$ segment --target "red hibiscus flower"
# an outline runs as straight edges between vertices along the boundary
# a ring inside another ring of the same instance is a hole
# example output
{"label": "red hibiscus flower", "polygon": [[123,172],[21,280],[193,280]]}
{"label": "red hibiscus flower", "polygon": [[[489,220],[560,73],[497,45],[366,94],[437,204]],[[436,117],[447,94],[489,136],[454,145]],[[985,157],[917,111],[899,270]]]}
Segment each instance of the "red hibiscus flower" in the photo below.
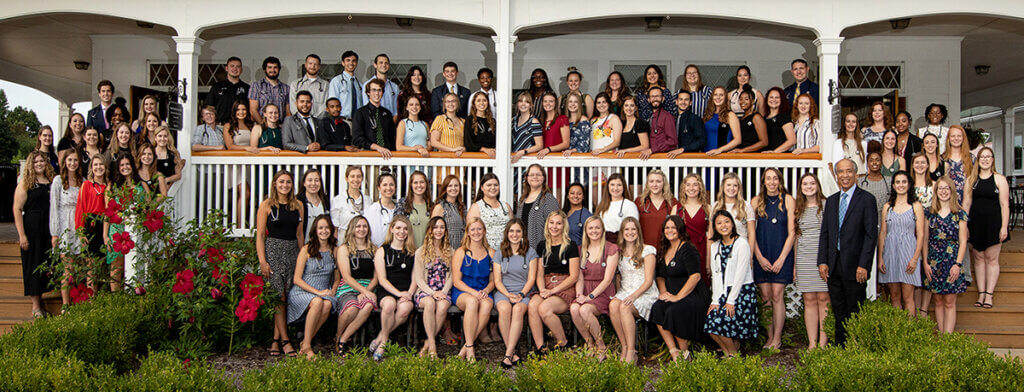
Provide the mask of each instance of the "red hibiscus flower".
{"label": "red hibiscus flower", "polygon": [[128,232],[123,232],[121,233],[117,233],[112,236],[113,241],[114,239],[113,250],[122,254],[125,255],[133,249],[135,245]]}
{"label": "red hibiscus flower", "polygon": [[104,213],[108,219],[110,224],[119,224],[123,221],[119,213],[120,213],[122,206],[118,202],[114,200],[110,200],[108,203]]}
{"label": "red hibiscus flower", "polygon": [[94,294],[94,290],[86,285],[87,284],[82,283],[72,287],[69,292],[73,303],[78,303],[86,301]]}
{"label": "red hibiscus flower", "polygon": [[176,282],[172,288],[172,292],[182,294],[186,294],[191,293],[194,289],[194,284],[193,280],[194,276],[194,271],[187,269],[177,273],[176,276]]}
{"label": "red hibiscus flower", "polygon": [[228,285],[229,281],[228,274],[226,273],[218,267],[214,267],[212,272],[212,276],[215,280],[219,280],[222,285]]}
{"label": "red hibiscus flower", "polygon": [[254,299],[261,295],[264,287],[264,282],[261,276],[251,273],[247,273],[239,287],[242,289],[244,298],[250,299]]}
{"label": "red hibiscus flower", "polygon": [[164,226],[164,211],[154,210],[148,214],[146,219],[142,224],[148,229],[151,234],[163,228]]}
{"label": "red hibiscus flower", "polygon": [[199,252],[199,256],[201,257],[205,256],[209,264],[217,264],[225,260],[225,257],[223,253],[223,248],[210,247],[203,249]]}
{"label": "red hibiscus flower", "polygon": [[244,323],[255,320],[259,309],[263,302],[260,300],[252,298],[244,298],[239,301],[237,308],[236,306],[235,314],[240,322]]}
{"label": "red hibiscus flower", "polygon": [[223,295],[221,291],[219,289],[215,288],[211,288],[211,297],[215,300],[220,299]]}

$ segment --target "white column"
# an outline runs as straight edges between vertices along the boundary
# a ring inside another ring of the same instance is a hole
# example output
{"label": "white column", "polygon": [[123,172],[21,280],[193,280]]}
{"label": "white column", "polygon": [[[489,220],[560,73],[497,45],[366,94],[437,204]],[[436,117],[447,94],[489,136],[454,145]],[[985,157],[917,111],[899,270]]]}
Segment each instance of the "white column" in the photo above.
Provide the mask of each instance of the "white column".
{"label": "white column", "polygon": [[1015,115],[1014,108],[1005,109],[1003,116],[1003,152],[1003,166],[1000,172],[1008,177],[1013,176],[1014,168],[1014,138],[1015,132],[1014,128],[1015,124]]}
{"label": "white column", "polygon": [[843,37],[820,37],[813,42],[818,49],[819,63],[818,81],[819,87],[819,112],[818,117],[820,121],[820,151],[822,155],[822,164],[819,170],[819,179],[824,189],[826,195],[837,189],[828,168],[828,162],[832,162],[831,152],[837,130],[832,129],[832,106],[839,104],[837,95],[832,102],[829,102],[830,87],[828,82],[832,81],[837,87],[839,82],[838,71],[840,50]]}
{"label": "white column", "polygon": [[512,204],[512,171],[510,158],[511,138],[511,124],[512,55],[515,39],[511,34],[510,11],[510,0],[499,0],[500,17],[496,36],[492,36],[495,43],[495,49],[497,57],[496,82],[497,109],[496,118],[497,135],[494,171],[500,180],[500,192],[502,201]]}
{"label": "white column", "polygon": [[[205,41],[197,37],[187,36],[174,36],[178,58],[178,82],[184,81],[186,85],[183,91],[178,92],[184,96],[182,119],[182,129],[176,142],[178,150],[185,162],[182,174],[181,189],[176,195],[176,215],[187,220],[194,218],[194,212],[196,180],[191,164],[191,135],[197,120],[197,90],[198,56]],[[181,97],[177,97],[177,101],[181,102]]]}

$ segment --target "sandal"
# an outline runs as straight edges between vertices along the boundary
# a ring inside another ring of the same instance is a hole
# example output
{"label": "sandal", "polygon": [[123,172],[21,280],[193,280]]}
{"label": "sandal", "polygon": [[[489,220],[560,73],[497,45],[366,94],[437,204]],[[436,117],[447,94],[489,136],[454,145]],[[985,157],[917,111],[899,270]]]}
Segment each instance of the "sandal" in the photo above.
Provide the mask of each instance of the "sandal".
{"label": "sandal", "polygon": [[384,345],[379,345],[373,352],[372,357],[374,361],[379,362],[383,360],[384,356]]}
{"label": "sandal", "polygon": [[336,344],[336,354],[340,355],[344,355],[346,353],[347,349],[346,344],[347,346],[347,342],[343,342],[339,340]]}
{"label": "sandal", "polygon": [[297,357],[297,352],[293,347],[291,351],[284,350],[284,346],[286,345],[290,346],[292,341],[288,340],[283,340],[283,338],[280,342],[280,343],[283,353],[287,356],[292,358]]}
{"label": "sandal", "polygon": [[928,310],[924,308],[918,308],[918,316],[926,317],[927,319],[928,315]]}
{"label": "sandal", "polygon": [[986,294],[989,296],[989,301],[983,303],[982,306],[983,309],[991,309],[993,306],[992,299],[993,301],[993,293],[990,292]]}
{"label": "sandal", "polygon": [[39,309],[35,309],[31,311],[32,317],[34,319],[39,319],[44,318],[48,315],[45,311],[46,310]]}
{"label": "sandal", "polygon": [[[273,357],[277,357],[281,356],[283,352],[280,348],[281,344],[281,340],[279,339],[273,339],[271,344],[271,348],[268,350],[269,356]],[[278,344],[278,348],[274,348],[273,346],[274,344]]]}
{"label": "sandal", "polygon": [[984,302],[983,301],[984,295],[989,294],[986,292],[979,292],[979,300],[974,303],[974,307],[979,307],[979,308],[984,306]]}
{"label": "sandal", "polygon": [[[503,360],[500,362],[500,366],[504,369],[510,369],[515,366],[516,362],[514,361],[512,356],[504,356]],[[505,362],[507,359],[508,363]]]}

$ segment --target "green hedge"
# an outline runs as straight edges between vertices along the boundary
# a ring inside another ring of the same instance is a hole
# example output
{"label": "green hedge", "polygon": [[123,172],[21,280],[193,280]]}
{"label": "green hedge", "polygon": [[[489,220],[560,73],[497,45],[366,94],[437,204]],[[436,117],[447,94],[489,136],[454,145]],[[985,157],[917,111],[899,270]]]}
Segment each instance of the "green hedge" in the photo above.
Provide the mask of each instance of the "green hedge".
{"label": "green hedge", "polygon": [[25,350],[17,350],[5,351],[0,357],[0,391],[62,391],[75,392],[104,390],[115,377],[114,369],[108,365],[90,365],[75,356],[61,349],[42,354],[38,353],[31,353]]}
{"label": "green hedge", "polygon": [[556,351],[540,359],[529,360],[516,369],[516,386],[521,392],[560,391],[642,391],[650,378],[650,369],[635,366],[612,359],[601,362],[594,358],[587,357],[580,351]]}
{"label": "green hedge", "polygon": [[713,353],[702,352],[694,355],[691,362],[681,361],[673,362],[663,365],[660,378],[654,385],[657,391],[681,392],[700,391],[739,391],[772,392],[785,390],[783,383],[785,373],[780,366],[767,366],[761,358],[757,356],[740,357],[728,359],[717,359]]}

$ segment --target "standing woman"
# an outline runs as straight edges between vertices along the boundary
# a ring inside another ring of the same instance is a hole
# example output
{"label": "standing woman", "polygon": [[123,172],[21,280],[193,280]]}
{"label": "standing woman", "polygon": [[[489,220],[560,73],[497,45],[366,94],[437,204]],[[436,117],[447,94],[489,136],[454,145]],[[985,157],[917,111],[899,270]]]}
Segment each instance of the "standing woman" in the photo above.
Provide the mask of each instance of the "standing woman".
{"label": "standing woman", "polygon": [[438,190],[438,196],[431,213],[431,217],[442,217],[446,223],[447,239],[451,247],[456,247],[461,246],[461,242],[465,229],[465,219],[466,209],[461,185],[457,175],[450,174],[444,178]]}
{"label": "standing woman", "polygon": [[[136,134],[136,139],[138,144],[148,143],[154,145],[155,145],[155,137],[157,128],[161,126],[162,122],[158,116],[152,112],[141,117],[142,123],[138,125],[140,128],[132,127]],[[136,123],[140,122],[136,119]]]}
{"label": "standing woman", "polygon": [[680,202],[675,205],[671,214],[680,216],[683,220],[688,237],[697,249],[701,257],[701,274],[706,283],[710,283],[710,277],[706,260],[708,260],[708,235],[709,231],[708,212],[710,208],[708,194],[700,175],[696,173],[691,173],[684,178],[680,194]]}
{"label": "standing woman", "polygon": [[605,84],[606,88],[603,92],[609,97],[610,107],[608,111],[617,115],[621,115],[621,112],[623,101],[627,96],[630,96],[628,89],[625,84],[623,75],[617,71],[613,71],[607,76]]}
{"label": "standing woman", "polygon": [[921,286],[921,255],[924,251],[927,239],[925,232],[927,223],[923,207],[916,201],[915,194],[911,190],[909,174],[905,171],[899,171],[892,177],[892,187],[889,198],[883,207],[880,225],[878,248],[879,283],[884,284],[888,292],[890,301],[894,307],[906,310],[912,317],[917,311],[914,294],[916,288]]}
{"label": "standing woman", "polygon": [[270,355],[278,356],[282,353],[294,357],[296,353],[288,338],[286,321],[287,295],[292,286],[295,267],[300,248],[304,242],[304,236],[301,218],[305,215],[302,203],[294,195],[294,181],[290,172],[282,170],[273,175],[273,187],[270,194],[260,205],[257,212],[256,247],[261,273],[273,290],[281,295],[282,303],[276,306],[274,316],[274,327],[273,342],[270,349]]}
{"label": "standing woman", "polygon": [[383,246],[377,249],[374,256],[374,263],[375,273],[379,286],[377,290],[380,303],[381,328],[379,334],[369,345],[369,349],[375,362],[383,359],[385,348],[390,334],[398,326],[406,322],[413,309],[413,296],[416,291],[416,284],[412,277],[415,249],[413,241],[410,235],[410,221],[404,216],[398,215],[392,220]]}
{"label": "standing woman", "polygon": [[613,243],[617,242],[618,230],[621,225],[622,220],[627,217],[631,217],[639,219],[639,211],[635,203],[631,200],[632,196],[627,186],[621,173],[613,173],[606,181],[601,201],[595,208],[594,215],[600,217],[605,224],[606,234],[606,240]]}
{"label": "standing woman", "polygon": [[157,130],[156,137],[156,144],[154,149],[156,154],[157,170],[165,176],[169,186],[175,182],[181,179],[184,160],[180,159],[180,155],[174,146],[174,141],[169,129],[163,126]]}
{"label": "standing woman", "polygon": [[864,122],[865,126],[861,131],[864,142],[876,141],[880,142],[885,131],[893,128],[893,124],[894,120],[891,113],[882,101],[876,101],[871,104],[870,116]]}
{"label": "standing woman", "polygon": [[666,217],[674,210],[678,209],[678,204],[670,189],[666,187],[667,181],[666,175],[660,169],[654,169],[648,173],[646,183],[640,195],[635,199],[634,203],[638,208],[638,218],[646,245],[656,245],[660,240],[660,228]]}
{"label": "standing woman", "polygon": [[796,106],[792,115],[794,122],[794,132],[796,136],[796,144],[793,154],[816,153],[820,152],[821,147],[821,143],[819,130],[820,126],[820,122],[818,118],[818,109],[812,97],[808,94],[801,94],[796,101]]}
{"label": "standing woman", "polygon": [[[109,206],[112,201],[116,201],[120,205],[129,205],[145,198],[149,191],[148,187],[142,182],[135,167],[134,158],[125,154],[121,154],[111,163],[111,167],[114,171],[111,182],[112,186],[106,194],[105,204]],[[109,221],[104,223],[105,242],[108,246],[106,262],[111,265],[110,276],[110,288],[112,292],[121,291],[122,283],[136,277],[135,260],[130,258],[130,262],[126,265],[126,255],[119,252],[113,251],[114,239],[115,235],[129,231],[127,222],[114,223]]]}
{"label": "standing woman", "polygon": [[338,229],[338,234],[339,238],[343,238],[346,232],[340,228],[347,228],[350,220],[357,216],[362,215],[370,198],[362,193],[363,179],[363,172],[360,166],[350,165],[345,169],[345,180],[348,188],[342,193],[333,197],[330,202],[330,214],[333,222]]}
{"label": "standing woman", "polygon": [[37,141],[34,149],[43,153],[51,165],[52,171],[57,171],[59,165],[58,156],[55,150],[53,143],[54,134],[52,128],[47,125],[41,127],[37,133]]}
{"label": "standing woman", "polygon": [[902,111],[896,116],[895,128],[897,135],[897,151],[899,155],[909,162],[911,158],[922,150],[922,139],[910,131],[911,119],[910,115],[906,111]]}
{"label": "standing woman", "polygon": [[785,93],[780,87],[774,87],[768,91],[768,92],[763,102],[767,102],[765,118],[767,129],[768,144],[765,148],[765,152],[781,153],[793,150],[797,143],[797,138],[795,133],[789,101],[785,99]]}
{"label": "standing woman", "polygon": [[50,202],[51,182],[55,174],[46,153],[39,151],[32,151],[26,159],[21,180],[14,193],[13,213],[20,245],[24,295],[30,297],[33,318],[41,318],[47,316],[42,303],[42,295],[50,289],[49,279],[44,272],[36,271],[38,267],[46,262],[52,247],[49,223],[50,217]]}
{"label": "standing woman", "polygon": [[516,104],[517,114],[513,114],[511,137],[511,160],[514,164],[525,155],[535,153],[545,148],[544,143],[544,134],[539,120],[532,115],[532,100],[528,92],[521,92],[516,99]]}
{"label": "standing woman", "polygon": [[565,115],[560,115],[557,111],[557,96],[552,92],[548,92],[541,96],[539,103],[540,111],[539,116],[542,126],[542,130],[545,147],[537,152],[537,158],[540,159],[549,153],[563,151],[569,148],[570,144],[570,125],[568,119]]}
{"label": "standing woman", "polygon": [[581,105],[582,111],[587,118],[593,117],[595,103],[595,99],[588,94],[581,91],[581,85],[583,77],[576,67],[569,67],[569,71],[566,77],[566,83],[570,91],[561,98],[560,107],[563,112],[567,112],[567,98],[574,93],[581,97]]}
{"label": "standing woman", "polygon": [[738,86],[737,88],[729,92],[730,109],[739,116],[746,111],[742,106],[739,101],[741,93],[748,90],[754,94],[752,101],[754,109],[763,116],[767,114],[769,108],[766,104],[766,98],[761,92],[750,85],[751,71],[748,66],[744,65],[737,68],[735,76]]}
{"label": "standing woman", "polygon": [[303,339],[300,343],[299,354],[304,354],[307,359],[313,359],[315,354],[312,348],[312,342],[316,334],[327,320],[332,312],[338,305],[335,295],[340,279],[334,256],[337,246],[337,241],[329,215],[320,215],[312,222],[314,229],[310,238],[297,257],[293,279],[294,284],[288,293],[288,323],[295,323],[303,316],[305,316]]}
{"label": "standing woman", "polygon": [[938,138],[932,134],[928,134],[923,138],[922,147],[922,154],[925,155],[928,161],[928,173],[932,181],[936,181],[940,178],[946,175],[946,171],[945,162],[940,158],[938,150],[939,150]]}
{"label": "standing woman", "polygon": [[[755,215],[751,205],[746,202],[740,192],[743,187],[739,177],[735,172],[731,172],[724,175],[719,188],[719,192],[716,198],[716,202],[712,210],[716,212],[720,210],[724,210],[728,211],[735,221],[736,230],[739,235],[744,238],[748,238],[748,233],[754,232],[755,228]],[[753,241],[748,241],[748,243],[753,243]]]}
{"label": "standing woman", "polygon": [[835,177],[834,165],[844,159],[849,159],[855,163],[857,167],[857,176],[866,173],[866,158],[867,142],[863,139],[862,132],[857,130],[858,121],[855,114],[849,113],[844,117],[843,126],[838,133],[832,147],[832,158],[833,162],[828,163],[831,174]]}
{"label": "standing woman", "polygon": [[[550,213],[559,209],[558,202],[548,186],[546,172],[539,164],[533,163],[527,169],[520,193],[520,197],[516,204],[515,215],[522,223],[527,236],[528,243],[535,244],[540,242],[544,237],[543,221]],[[488,233],[493,227],[488,227]]]}
{"label": "standing woman", "polygon": [[[298,185],[298,192],[296,197],[303,205],[305,213],[304,220],[304,233],[310,233],[313,227],[312,223],[318,216],[329,213],[331,209],[329,201],[324,190],[323,180],[320,171],[315,168],[310,168],[304,172]],[[343,239],[343,235],[338,237]]]}
{"label": "standing woman", "polygon": [[945,127],[944,125],[948,116],[948,111],[945,105],[935,103],[931,103],[926,107],[925,116],[928,124],[925,127],[918,129],[917,136],[922,138],[929,133],[934,135],[939,139],[941,148],[947,147],[948,133],[952,127]]}
{"label": "standing woman", "polygon": [[[648,122],[637,117],[637,106],[634,97],[628,97],[623,100],[621,110],[622,116],[621,132],[620,141],[616,150],[617,157],[622,158],[626,153],[633,152],[641,152],[640,159],[647,159],[652,153],[649,137],[650,131],[650,126]],[[610,120],[603,121],[599,118],[595,120],[595,125],[606,121],[611,121],[613,135],[615,123],[618,119],[615,114],[609,113],[607,115]],[[597,105],[599,116],[606,113],[602,111],[603,103],[599,94]]]}
{"label": "standing woman", "polygon": [[575,286],[580,276],[580,260],[579,247],[568,236],[566,215],[560,211],[554,211],[546,217],[544,239],[534,247],[541,260],[537,273],[538,293],[534,294],[528,304],[529,327],[533,338],[536,350],[545,353],[543,327],[547,327],[555,339],[554,349],[566,348],[568,342],[560,319],[558,315],[569,311],[569,304],[575,300]]}
{"label": "standing woman", "polygon": [[474,203],[470,207],[466,217],[467,223],[475,218],[479,218],[485,226],[488,246],[491,250],[499,247],[502,240],[502,230],[512,216],[512,211],[508,204],[500,201],[500,184],[497,176],[492,173],[486,173],[480,180],[480,187],[477,192]]}
{"label": "standing woman", "polygon": [[517,348],[523,327],[523,317],[527,312],[532,292],[537,279],[537,271],[539,260],[536,250],[527,243],[523,221],[514,217],[505,227],[501,248],[495,251],[492,270],[495,287],[494,296],[495,306],[498,312],[498,324],[505,347],[505,355],[500,364],[505,369],[510,368],[520,360]]}
{"label": "standing woman", "polygon": [[636,329],[635,318],[640,317],[648,321],[651,308],[658,297],[658,290],[653,284],[657,261],[655,247],[644,243],[643,235],[639,221],[632,218],[625,218],[620,229],[621,235],[618,242],[618,247],[621,253],[618,271],[621,277],[619,289],[609,303],[609,315],[621,348],[619,356],[621,361],[637,363],[638,359],[636,348]]}
{"label": "standing woman", "polygon": [[[742,141],[740,119],[729,107],[726,97],[726,89],[720,86],[714,89],[703,113],[703,119],[705,126],[707,144],[705,150],[708,155],[716,155],[730,151],[739,146]],[[694,94],[695,100],[698,95]],[[694,106],[695,111],[698,106]]]}
{"label": "standing woman", "polygon": [[447,316],[448,310],[451,304],[450,292],[453,284],[451,262],[454,252],[448,240],[449,234],[443,217],[434,216],[429,220],[430,234],[425,238],[423,246],[416,251],[413,270],[413,274],[417,289],[417,293],[414,299],[417,307],[422,309],[424,329],[428,338],[419,353],[420,356],[429,355],[433,357],[437,356],[436,337]]}
{"label": "standing woman", "polygon": [[896,132],[891,130],[886,132],[883,136],[881,153],[882,163],[881,172],[883,176],[891,178],[895,173],[901,170],[908,171],[909,169],[906,161],[897,151],[898,136]]}
{"label": "standing woman", "polygon": [[[713,91],[711,87],[704,84],[699,69],[696,65],[690,64],[684,70],[684,82],[679,91],[684,90],[690,92],[693,104],[692,109],[694,113],[701,114],[706,113],[706,108],[709,104]],[[726,91],[722,87],[722,97],[724,101],[726,97]]]}
{"label": "standing woman", "polygon": [[488,98],[488,94],[481,91],[474,94],[470,101],[469,116],[464,122],[463,135],[466,151],[473,152],[484,152],[490,158],[494,158],[495,154],[496,142],[495,121]]}
{"label": "standing woman", "polygon": [[494,282],[491,278],[491,268],[495,250],[488,246],[485,224],[479,218],[473,217],[467,222],[466,232],[460,248],[456,249],[452,258],[453,286],[451,295],[457,307],[464,312],[463,319],[463,331],[465,343],[459,353],[459,357],[471,361],[475,361],[474,342],[487,326],[493,304],[492,292],[494,288]]}
{"label": "standing woman", "polygon": [[864,176],[857,180],[857,186],[869,192],[875,198],[877,211],[880,219],[883,206],[889,198],[891,187],[891,178],[886,177],[881,173],[882,165],[881,154],[875,150],[867,154],[867,161],[868,173]]}
{"label": "standing woman", "polygon": [[673,116],[677,116],[677,109],[675,104],[676,98],[676,94],[666,87],[666,83],[665,78],[660,67],[651,63],[646,68],[644,72],[644,77],[639,85],[635,95],[638,108],[639,118],[649,122],[653,114],[653,108],[649,101],[649,92],[650,88],[656,86],[660,87],[663,92],[663,103],[661,108]]}
{"label": "standing woman", "polygon": [[812,171],[800,176],[800,192],[796,198],[794,207],[795,213],[797,241],[795,260],[795,280],[797,290],[802,293],[804,304],[804,320],[808,341],[808,350],[825,346],[828,340],[824,323],[830,299],[826,282],[820,276],[817,265],[822,216],[825,199],[817,176]]}
{"label": "standing woman", "polygon": [[[83,182],[78,195],[75,210],[75,231],[80,229],[85,233],[82,241],[85,246],[84,252],[90,264],[95,265],[99,262],[99,258],[103,256],[104,237],[103,232],[103,215],[106,205],[104,196],[108,185],[107,165],[103,156],[96,153],[90,160],[87,173],[89,174]],[[97,285],[90,275],[89,285],[96,291]],[[90,128],[91,132],[96,132],[94,128]],[[90,132],[87,130],[86,140]]]}
{"label": "standing woman", "polygon": [[605,229],[600,217],[590,217],[585,223],[585,236],[582,243],[580,263],[581,275],[575,286],[575,301],[569,306],[573,323],[585,341],[587,349],[600,360],[605,360],[607,348],[604,342],[602,330],[597,316],[609,313],[610,297],[615,294],[615,277],[618,266],[619,249],[616,245],[605,240]]}
{"label": "standing woman", "polygon": [[691,341],[700,340],[704,335],[703,329],[710,299],[710,292],[700,277],[699,264],[699,254],[693,244],[688,241],[681,218],[677,216],[669,216],[663,224],[661,244],[659,243],[657,257],[656,280],[659,291],[658,301],[653,304],[649,321],[657,326],[673,360],[681,357],[687,361],[690,357],[689,346]]}
{"label": "standing woman", "polygon": [[554,94],[554,91],[550,84],[546,71],[540,68],[537,68],[532,71],[528,90],[530,93],[533,100],[534,116],[540,118],[547,109],[542,109],[542,102],[545,96],[549,93],[555,97],[555,103],[556,107],[551,110],[557,110],[557,95]]}
{"label": "standing woman", "polygon": [[930,208],[933,196],[932,187],[933,180],[928,173],[928,159],[923,153],[919,153],[911,158],[910,166],[911,168],[910,176],[917,201],[926,209]]}
{"label": "standing woman", "polygon": [[[62,262],[66,264],[72,261],[67,256],[80,254],[82,245],[80,240],[77,236],[74,225],[78,196],[83,180],[79,167],[80,159],[76,150],[72,149],[63,154],[59,176],[54,177],[50,188],[49,221],[49,227],[51,238],[51,246],[57,250],[62,243],[71,254],[61,254]],[[70,266],[67,266],[61,289],[62,299],[62,305],[71,305],[71,299],[68,290],[74,278],[70,274]]]}
{"label": "standing woman", "polygon": [[458,96],[453,93],[448,93],[444,95],[443,104],[443,108],[444,112],[437,115],[431,124],[429,146],[438,151],[453,152],[457,158],[466,150],[463,138],[464,132],[464,120],[457,115],[460,104]]}
{"label": "standing woman", "polygon": [[762,115],[755,109],[753,101],[753,93],[752,88],[747,85],[745,90],[740,93],[739,100],[740,106],[744,111],[740,121],[741,143],[731,152],[738,152],[742,153],[751,152],[758,152],[768,145],[767,126]]}
{"label": "standing woman", "polygon": [[89,128],[84,131],[81,143],[76,146],[78,152],[81,159],[80,169],[87,178],[91,173],[91,161],[94,157],[99,156],[101,162],[105,163],[106,158],[103,147],[104,143],[101,133],[94,128]]}
{"label": "standing woman", "polygon": [[413,97],[417,98],[422,110],[419,114],[419,118],[426,119],[432,118],[431,108],[429,104],[423,104],[430,102],[430,96],[431,92],[426,83],[426,78],[422,69],[418,66],[412,66],[403,79],[401,85],[400,92],[397,98],[397,103],[399,108],[407,108],[408,100]]}
{"label": "standing woman", "polygon": [[397,210],[397,206],[394,198],[396,191],[396,179],[391,173],[385,172],[379,174],[377,178],[376,185],[378,198],[364,213],[370,227],[370,237],[373,244],[378,247],[383,245],[388,230],[387,229]]}
{"label": "standing woman", "polygon": [[[142,100],[142,113],[137,117],[140,119],[146,119],[147,116],[151,114],[157,118],[159,122],[159,125],[166,125],[165,121],[160,120],[159,113],[158,102],[155,96],[151,95],[145,95]],[[131,123],[131,128],[137,133],[141,132],[145,124],[141,120],[136,120]]]}
{"label": "standing woman", "polygon": [[[786,285],[793,283],[794,273],[794,256],[792,251],[796,241],[795,200],[785,189],[780,170],[773,168],[767,168],[762,176],[760,193],[750,202],[756,214],[756,229],[752,234],[750,241],[755,262],[753,268],[753,278],[760,290],[762,299],[770,303],[773,314],[772,322],[768,328],[768,340],[766,347],[774,349],[780,349],[782,331],[786,316],[785,298],[784,293]],[[715,233],[720,232],[716,222]],[[712,268],[717,264],[712,262]]]}
{"label": "standing woman", "polygon": [[714,216],[714,233],[712,238],[711,252],[714,256],[712,263],[712,294],[704,329],[721,348],[727,359],[739,355],[740,341],[757,338],[759,326],[757,303],[757,293],[750,265],[747,261],[750,257],[750,247],[746,240],[737,234],[731,217],[727,211],[717,211]]}
{"label": "standing woman", "polygon": [[[960,125],[953,125],[948,129],[945,147],[945,152],[940,155],[946,168],[946,175],[949,176],[956,186],[959,199],[964,201],[964,189],[967,175],[973,172],[973,159],[967,139],[965,130]],[[969,269],[965,271],[970,278]]]}
{"label": "standing woman", "polygon": [[84,116],[80,113],[71,113],[66,129],[57,145],[56,149],[59,154],[67,150],[75,149],[78,146],[82,144],[84,129],[85,131],[85,123]]}
{"label": "standing woman", "polygon": [[133,160],[137,157],[137,144],[135,141],[135,136],[129,128],[127,124],[123,124],[114,130],[113,137],[106,149],[106,157],[108,161],[113,161],[118,155],[127,155],[131,156]]}
{"label": "standing woman", "polygon": [[337,347],[336,352],[344,355],[349,340],[371,315],[377,304],[378,297],[375,290],[378,286],[378,279],[375,273],[374,256],[378,248],[374,246],[370,239],[370,229],[367,220],[360,215],[349,221],[349,226],[342,237],[344,241],[338,248],[336,260],[343,282],[337,288],[336,296],[339,307],[336,336]]}
{"label": "standing woman", "polygon": [[139,176],[142,181],[150,191],[153,197],[159,197],[167,195],[169,187],[166,181],[166,177],[157,170],[156,154],[153,146],[147,143],[139,146],[139,155],[136,161]]}
{"label": "standing woman", "polygon": [[570,239],[577,243],[581,243],[583,234],[583,224],[592,214],[587,207],[588,199],[583,185],[578,182],[573,182],[568,188],[565,201],[561,210],[567,215],[568,229]]}
{"label": "standing woman", "polygon": [[423,157],[429,157],[428,138],[428,133],[426,121],[421,120],[421,115],[424,106],[421,103],[420,99],[415,96],[406,97],[405,103],[402,107],[402,120],[398,122],[396,130],[396,147],[397,151],[414,151],[419,153]]}
{"label": "standing woman", "polygon": [[[955,186],[948,177],[941,177],[934,185],[935,200],[926,215],[929,220],[927,258],[929,264],[925,268],[929,288],[934,293],[936,314],[936,320],[940,333],[952,333],[956,323],[956,296],[966,291],[967,283],[962,271],[962,262],[966,255],[968,231],[968,214],[960,206],[955,193]],[[995,283],[994,278],[990,283]]]}
{"label": "standing woman", "polygon": [[[973,257],[976,263],[975,277],[978,283],[979,299],[975,306],[993,308],[993,295],[999,273],[999,257],[1002,243],[1009,239],[1009,235],[1007,225],[1009,221],[1009,186],[1005,177],[996,171],[994,165],[994,154],[991,148],[983,147],[978,154],[978,162],[972,171],[965,192],[965,207],[970,217],[968,225]],[[950,140],[954,137],[953,129],[950,130]]]}
{"label": "standing woman", "polygon": [[[566,114],[569,122],[570,130],[570,143],[569,148],[563,151],[563,156],[568,157],[573,153],[584,153],[591,152],[592,142],[592,137],[597,134],[591,131],[593,127],[588,116],[584,115],[582,104],[582,98],[578,95],[570,93],[567,99],[567,109]],[[601,135],[605,135],[605,130],[599,129]],[[608,135],[612,137],[613,133],[609,131]],[[606,138],[610,142],[612,139]]]}
{"label": "standing woman", "polygon": [[428,193],[428,180],[426,174],[418,170],[413,172],[410,176],[405,196],[400,199],[397,204],[398,206],[395,214],[407,217],[411,223],[410,234],[416,247],[421,246],[428,228],[427,224],[434,207],[433,202]]}

